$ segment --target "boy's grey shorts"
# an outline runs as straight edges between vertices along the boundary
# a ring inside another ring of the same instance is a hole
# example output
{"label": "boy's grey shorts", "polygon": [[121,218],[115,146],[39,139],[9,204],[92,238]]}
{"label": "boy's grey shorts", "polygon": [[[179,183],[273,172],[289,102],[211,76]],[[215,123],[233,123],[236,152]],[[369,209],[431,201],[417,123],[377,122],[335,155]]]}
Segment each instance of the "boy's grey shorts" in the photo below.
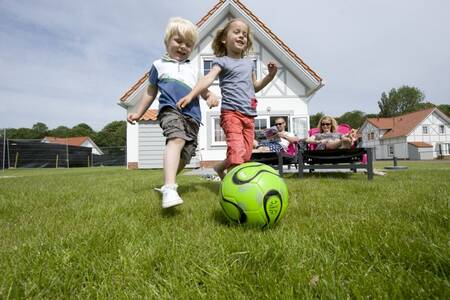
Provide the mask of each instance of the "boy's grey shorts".
{"label": "boy's grey shorts", "polygon": [[180,158],[184,160],[188,164],[193,156],[195,156],[195,152],[197,147],[197,140],[199,129],[199,125],[197,121],[191,117],[181,114],[178,110],[171,108],[167,107],[160,111],[158,115],[158,120],[163,131],[163,134],[166,138],[166,145],[168,140],[174,138],[180,138],[185,140],[185,144],[181,152]]}

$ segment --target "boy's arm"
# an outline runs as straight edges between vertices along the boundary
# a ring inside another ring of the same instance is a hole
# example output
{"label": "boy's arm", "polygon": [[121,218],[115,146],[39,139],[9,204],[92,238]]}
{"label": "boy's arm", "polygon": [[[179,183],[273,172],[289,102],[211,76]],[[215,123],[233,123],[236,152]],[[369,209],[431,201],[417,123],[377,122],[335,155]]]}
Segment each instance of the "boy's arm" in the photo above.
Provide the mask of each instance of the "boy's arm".
{"label": "boy's arm", "polygon": [[203,91],[207,89],[214,81],[221,71],[221,68],[216,63],[212,68],[207,75],[200,79],[189,94],[182,98],[177,102],[177,106],[179,109],[183,108],[191,102],[193,98],[197,96]]}
{"label": "boy's arm", "polygon": [[127,118],[127,121],[132,124],[133,124],[140,119],[145,112],[151,105],[155,99],[158,92],[158,90],[157,86],[150,84],[144,93],[139,104],[138,110],[134,113],[130,113]]}
{"label": "boy's arm", "polygon": [[273,62],[269,62],[268,67],[268,74],[262,79],[258,81],[257,79],[256,81],[256,74],[254,73],[252,74],[253,86],[254,84],[255,93],[259,92],[261,90],[271,81],[272,81],[275,76],[277,72],[277,65]]}

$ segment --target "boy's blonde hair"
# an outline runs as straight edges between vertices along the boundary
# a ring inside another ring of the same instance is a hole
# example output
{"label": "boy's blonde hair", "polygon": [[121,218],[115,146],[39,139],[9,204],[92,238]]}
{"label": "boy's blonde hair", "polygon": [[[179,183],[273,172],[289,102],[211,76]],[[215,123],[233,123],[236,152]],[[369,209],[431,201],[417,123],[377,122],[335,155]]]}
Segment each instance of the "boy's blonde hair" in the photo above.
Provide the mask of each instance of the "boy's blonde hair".
{"label": "boy's blonde hair", "polygon": [[241,19],[236,18],[228,21],[224,28],[220,29],[216,32],[216,35],[212,43],[212,47],[214,55],[219,57],[227,55],[226,48],[225,44],[222,42],[226,37],[229,30],[230,25],[234,22],[236,21],[240,21],[247,25],[247,46],[244,50],[241,55],[243,57],[247,55],[252,48],[253,44],[253,40],[250,27],[246,22]]}
{"label": "boy's blonde hair", "polygon": [[169,40],[175,35],[177,35],[184,40],[192,43],[192,47],[194,47],[197,41],[198,35],[197,28],[191,21],[184,19],[180,17],[174,17],[169,19],[169,22],[166,27],[165,33],[164,42],[167,47]]}

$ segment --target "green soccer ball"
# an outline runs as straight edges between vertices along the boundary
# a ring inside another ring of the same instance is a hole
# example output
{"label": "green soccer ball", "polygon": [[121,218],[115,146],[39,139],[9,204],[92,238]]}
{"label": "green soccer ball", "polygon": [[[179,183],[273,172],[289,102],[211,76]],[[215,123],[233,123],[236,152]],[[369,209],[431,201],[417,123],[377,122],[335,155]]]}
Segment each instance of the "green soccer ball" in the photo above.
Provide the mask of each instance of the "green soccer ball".
{"label": "green soccer ball", "polygon": [[288,190],[283,178],[281,178],[276,170],[269,166],[261,163],[253,162],[248,162],[235,167],[226,175],[222,182],[220,190],[220,204],[224,213],[229,220],[234,223],[263,228],[275,225],[281,218],[284,214],[288,205]]}

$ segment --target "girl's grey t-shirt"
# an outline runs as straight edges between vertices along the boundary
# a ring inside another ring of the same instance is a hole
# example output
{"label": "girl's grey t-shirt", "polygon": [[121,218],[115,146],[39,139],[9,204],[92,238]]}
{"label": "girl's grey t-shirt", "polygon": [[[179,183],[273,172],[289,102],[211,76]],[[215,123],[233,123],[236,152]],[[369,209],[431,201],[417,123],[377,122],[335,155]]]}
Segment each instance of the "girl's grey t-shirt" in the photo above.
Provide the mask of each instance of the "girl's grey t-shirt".
{"label": "girl's grey t-shirt", "polygon": [[252,60],[244,58],[237,59],[226,56],[221,57],[216,57],[213,61],[213,65],[217,64],[221,69],[219,76],[219,84],[222,96],[221,107],[222,110],[231,110],[238,111],[249,116],[256,116],[256,104],[255,93],[252,79],[252,75],[255,70],[254,64]]}

